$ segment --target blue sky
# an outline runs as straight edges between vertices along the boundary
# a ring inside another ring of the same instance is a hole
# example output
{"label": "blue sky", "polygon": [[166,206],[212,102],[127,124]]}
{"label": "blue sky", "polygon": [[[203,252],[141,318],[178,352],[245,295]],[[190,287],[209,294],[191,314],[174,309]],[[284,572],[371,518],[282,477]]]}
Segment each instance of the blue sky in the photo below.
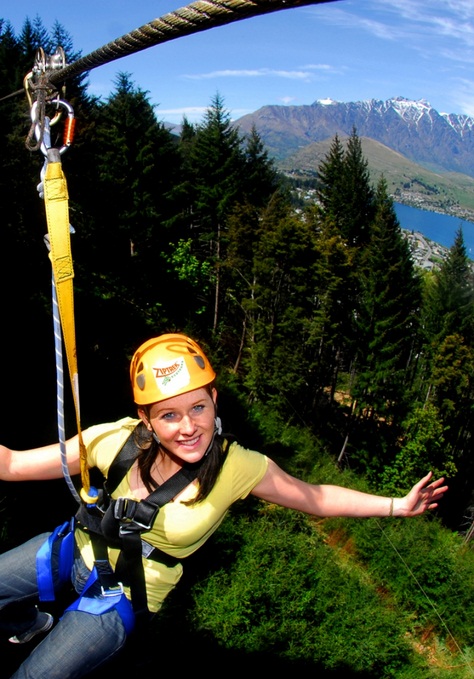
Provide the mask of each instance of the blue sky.
{"label": "blue sky", "polygon": [[[89,93],[106,99],[113,89],[118,72],[128,72],[136,86],[148,92],[159,119],[179,124],[184,114],[192,122],[199,122],[215,94],[219,92],[233,120],[267,105],[308,105],[319,99],[330,98],[341,102],[374,99],[384,100],[399,96],[415,100],[426,99],[440,112],[474,115],[474,0],[338,0],[326,3],[287,9],[221,26],[160,44],[93,69],[89,76]],[[72,2],[17,0],[0,14],[19,34],[26,18],[40,16],[46,29],[50,30],[56,20],[69,32],[76,50],[85,55],[171,11],[192,4],[175,0],[84,0]]]}

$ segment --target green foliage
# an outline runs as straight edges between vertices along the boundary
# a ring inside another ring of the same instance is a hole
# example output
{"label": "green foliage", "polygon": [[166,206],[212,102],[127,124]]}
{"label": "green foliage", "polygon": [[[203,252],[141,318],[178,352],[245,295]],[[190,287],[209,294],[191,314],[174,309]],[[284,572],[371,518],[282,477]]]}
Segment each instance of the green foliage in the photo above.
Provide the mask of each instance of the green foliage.
{"label": "green foliage", "polygon": [[426,474],[426,470],[430,469],[434,473],[434,478],[444,477],[453,478],[457,471],[452,453],[445,445],[443,426],[438,411],[434,405],[428,404],[424,407],[419,407],[413,410],[404,424],[404,438],[401,446],[393,462],[385,466],[381,480],[382,488],[390,495],[405,495],[416,481]]}
{"label": "green foliage", "polygon": [[236,560],[198,585],[194,593],[195,601],[192,617],[196,624],[210,632],[225,647],[232,647],[248,653],[269,650],[285,659],[311,661],[335,669],[351,668],[356,671],[369,671],[382,678],[392,676],[410,657],[409,645],[404,637],[404,626],[396,612],[381,605],[375,587],[355,569],[336,559],[333,552],[312,532],[301,517],[285,510],[271,507],[261,512],[257,520],[239,519],[226,529],[237,535],[241,546]]}
{"label": "green foliage", "polygon": [[473,319],[474,301],[473,276],[466,251],[462,229],[458,229],[454,242],[449,251],[448,256],[439,269],[435,271],[431,285],[427,288],[424,309],[424,319],[430,339],[438,345],[447,336],[455,333],[464,335],[472,342],[473,334]]}
{"label": "green foliage", "polygon": [[[192,252],[192,239],[185,240],[181,240],[174,244],[170,256],[170,262],[172,269],[177,275],[179,280],[185,281],[188,285],[190,290],[190,295],[199,300],[205,299],[213,280],[213,270],[209,262],[201,263],[198,259]],[[199,315],[205,312],[205,305],[200,306],[196,305],[193,312]]]}
{"label": "green foliage", "polygon": [[474,645],[474,627],[472,623],[474,612],[474,601],[471,594],[474,583],[474,554],[456,534],[443,528],[437,521],[424,517],[407,521],[389,520],[382,522],[374,519],[351,523],[350,531],[355,540],[356,552],[382,587],[386,588],[404,610],[411,613],[411,625],[413,633],[420,634],[427,630],[440,636],[452,647],[453,639],[460,648]]}
{"label": "green foliage", "polygon": [[396,417],[406,412],[407,405],[404,401],[407,391],[405,386],[409,373],[407,369],[417,335],[417,319],[421,302],[421,292],[419,279],[415,271],[406,241],[403,237],[391,200],[387,194],[385,181],[381,180],[377,188],[375,200],[376,211],[370,241],[364,252],[360,275],[361,294],[356,325],[358,330],[357,355],[357,374],[351,393],[357,401],[359,411],[372,411],[394,423]]}

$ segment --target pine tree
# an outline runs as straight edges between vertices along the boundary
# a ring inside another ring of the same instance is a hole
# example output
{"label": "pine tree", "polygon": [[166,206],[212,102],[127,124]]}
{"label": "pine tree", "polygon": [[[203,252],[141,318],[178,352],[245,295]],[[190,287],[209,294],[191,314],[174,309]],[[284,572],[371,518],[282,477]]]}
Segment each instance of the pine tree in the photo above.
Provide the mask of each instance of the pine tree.
{"label": "pine tree", "polygon": [[[89,188],[88,194],[83,193],[80,213],[77,220],[78,240],[76,248],[78,263],[86,261],[94,276],[87,285],[84,294],[110,300],[107,307],[124,305],[142,318],[142,322],[156,323],[157,318],[167,320],[167,310],[175,307],[169,294],[164,295],[162,290],[167,289],[165,257],[170,239],[167,231],[163,225],[170,213],[170,206],[166,197],[177,174],[179,162],[175,143],[170,134],[156,118],[154,108],[149,101],[147,93],[136,87],[127,73],[119,73],[115,83],[116,88],[105,103],[97,105],[95,114],[94,145],[95,155],[83,180]],[[109,326],[120,320],[114,317]],[[98,321],[102,327],[103,318]]]}
{"label": "pine tree", "polygon": [[424,320],[427,340],[438,345],[446,336],[456,333],[464,335],[471,343],[474,339],[474,277],[465,246],[462,228],[456,231],[454,242],[449,251],[446,259],[432,277],[432,283],[428,285],[424,309]]}
{"label": "pine tree", "polygon": [[314,369],[312,361],[313,353],[305,350],[309,335],[308,323],[313,307],[314,279],[314,232],[310,224],[295,214],[288,198],[284,193],[277,192],[273,196],[263,214],[256,244],[254,248],[251,297],[249,307],[247,341],[243,365],[245,373],[244,383],[252,396],[270,403],[290,421],[294,418],[301,420],[312,411],[312,388],[311,379]]}
{"label": "pine tree", "polygon": [[191,155],[189,162],[195,202],[192,208],[192,220],[195,227],[194,239],[198,258],[210,260],[214,268],[214,298],[209,323],[215,333],[219,319],[221,295],[222,295],[220,269],[224,254],[222,250],[223,244],[223,233],[226,227],[226,220],[242,193],[242,182],[244,162],[241,146],[241,139],[236,129],[232,126],[229,113],[225,109],[222,97],[218,94],[213,99],[210,107],[206,112],[203,123],[197,127],[196,135],[191,148]]}
{"label": "pine tree", "polygon": [[174,206],[174,210],[170,216],[167,224],[173,232],[175,241],[180,239],[188,240],[196,226],[195,217],[195,210],[196,194],[192,162],[193,148],[195,142],[197,130],[195,125],[189,122],[185,115],[182,121],[180,134],[178,140],[178,152],[180,159],[180,170],[175,182],[169,192],[169,196]]}
{"label": "pine tree", "polygon": [[313,209],[307,212],[308,223],[317,225],[315,240],[315,273],[314,308],[309,321],[309,334],[308,349],[311,345],[314,356],[315,371],[312,380],[315,393],[321,397],[324,391],[329,388],[330,401],[334,399],[339,376],[341,370],[348,370],[351,354],[348,350],[348,340],[353,334],[353,320],[350,291],[354,289],[354,268],[353,264],[354,250],[348,247],[331,217],[315,218]]}
{"label": "pine tree", "polygon": [[279,177],[273,161],[269,156],[268,152],[254,125],[246,140],[244,151],[243,186],[242,190],[245,201],[257,207],[265,206],[270,197],[277,189],[280,183]]}
{"label": "pine tree", "polygon": [[399,422],[405,415],[408,405],[404,399],[409,398],[410,370],[411,357],[418,341],[418,319],[421,303],[421,290],[420,281],[414,267],[407,241],[403,236],[393,206],[393,202],[387,193],[387,185],[383,177],[377,187],[375,198],[375,218],[371,228],[371,240],[364,252],[363,266],[360,271],[361,293],[357,322],[358,334],[357,345],[356,378],[352,393],[358,404],[358,411],[384,417],[393,423],[395,417]]}
{"label": "pine tree", "polygon": [[342,229],[343,233],[349,244],[358,247],[362,246],[370,241],[370,225],[374,217],[374,196],[368,168],[368,161],[364,158],[360,139],[357,134],[355,127],[348,141],[344,158],[344,168],[342,192],[340,199],[344,206],[344,212]]}
{"label": "pine tree", "polygon": [[222,268],[222,275],[224,280],[225,298],[225,320],[220,323],[219,343],[226,347],[228,355],[232,357],[233,371],[238,373],[241,363],[245,345],[254,341],[255,316],[257,309],[255,302],[256,278],[256,272],[254,268],[254,259],[261,235],[263,207],[261,210],[247,202],[241,205],[237,205],[227,221],[227,235],[228,245]]}
{"label": "pine tree", "polygon": [[373,190],[371,186],[367,160],[364,158],[360,140],[354,128],[344,148],[337,134],[333,139],[329,152],[318,168],[318,185],[317,195],[323,215],[330,218],[350,247],[359,247],[369,241],[369,226],[373,218]]}
{"label": "pine tree", "polygon": [[345,170],[344,165],[344,148],[337,133],[333,139],[328,153],[320,164],[318,170],[318,179],[317,198],[321,208],[322,214],[338,228],[342,236],[343,217],[345,213],[344,201],[342,199],[343,194]]}
{"label": "pine tree", "polygon": [[[316,229],[324,233],[329,229],[332,235],[339,236],[347,249],[347,262],[351,262],[351,267],[344,267],[335,272],[335,280],[343,273],[345,277],[344,285],[338,284],[338,316],[341,320],[337,335],[338,346],[333,347],[332,354],[340,362],[339,366],[334,365],[333,374],[335,378],[341,369],[350,371],[355,359],[357,350],[355,321],[358,316],[359,294],[358,270],[363,249],[368,241],[374,212],[374,193],[370,184],[366,161],[362,154],[361,144],[354,129],[352,135],[348,140],[345,149],[336,134],[328,154],[320,166],[318,172],[319,187],[317,192],[319,207],[313,214]],[[326,272],[330,279],[332,273]],[[334,262],[340,262],[337,257]]]}

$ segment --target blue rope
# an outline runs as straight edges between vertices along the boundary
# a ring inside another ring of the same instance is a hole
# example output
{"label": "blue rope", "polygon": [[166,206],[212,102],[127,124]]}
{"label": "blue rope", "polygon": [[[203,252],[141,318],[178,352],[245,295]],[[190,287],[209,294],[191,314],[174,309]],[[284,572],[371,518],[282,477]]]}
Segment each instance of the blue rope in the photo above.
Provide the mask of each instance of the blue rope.
{"label": "blue rope", "polygon": [[81,504],[81,499],[71,479],[67,462],[64,411],[64,378],[61,328],[55,281],[53,276],[52,283],[52,296],[53,318],[55,349],[57,382],[57,409],[58,433],[61,457],[61,462],[63,475],[72,494],[78,503]]}

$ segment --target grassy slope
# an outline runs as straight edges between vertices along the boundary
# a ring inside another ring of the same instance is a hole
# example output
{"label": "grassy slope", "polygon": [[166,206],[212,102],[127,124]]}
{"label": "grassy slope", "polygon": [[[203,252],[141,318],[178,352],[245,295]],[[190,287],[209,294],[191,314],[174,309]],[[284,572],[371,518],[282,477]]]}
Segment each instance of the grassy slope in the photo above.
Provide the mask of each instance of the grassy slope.
{"label": "grassy slope", "polygon": [[[412,162],[403,156],[380,143],[368,138],[361,138],[362,150],[367,160],[372,181],[375,185],[383,174],[387,182],[389,191],[398,202],[425,209],[429,209],[454,215],[474,222],[474,178],[460,173],[449,173],[432,168],[427,168]],[[329,151],[332,139],[307,145],[295,154],[285,160],[277,161],[277,167],[282,171],[304,176],[316,174],[319,165]]]}

